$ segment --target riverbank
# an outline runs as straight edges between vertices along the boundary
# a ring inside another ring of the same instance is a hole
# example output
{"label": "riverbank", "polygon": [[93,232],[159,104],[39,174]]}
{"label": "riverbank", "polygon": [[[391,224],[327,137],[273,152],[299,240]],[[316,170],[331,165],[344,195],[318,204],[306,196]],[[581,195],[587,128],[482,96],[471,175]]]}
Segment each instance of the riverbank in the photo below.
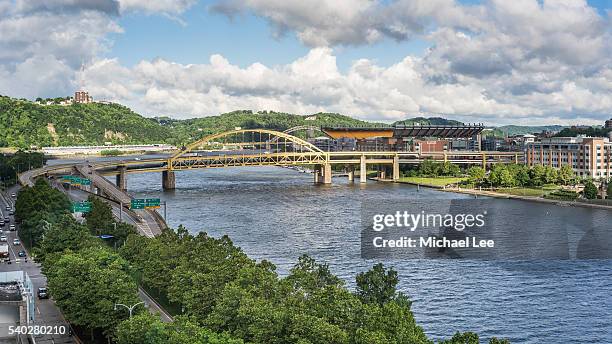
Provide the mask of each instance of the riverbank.
{"label": "riverbank", "polygon": [[[608,205],[604,204],[588,203],[586,201],[572,201],[554,200],[536,196],[503,193],[487,190],[463,188],[458,186],[454,187],[445,186],[449,184],[440,185],[443,183],[437,184],[430,183],[426,184],[416,183],[413,181],[400,180],[395,183],[414,185],[418,187],[423,187],[440,190],[446,192],[450,192],[479,196],[491,197],[509,199],[514,199],[528,201],[551,204],[562,206],[572,206],[592,208],[612,210],[612,200],[601,200],[604,201],[609,201]],[[392,180],[383,180],[377,179],[378,181],[393,182]]]}

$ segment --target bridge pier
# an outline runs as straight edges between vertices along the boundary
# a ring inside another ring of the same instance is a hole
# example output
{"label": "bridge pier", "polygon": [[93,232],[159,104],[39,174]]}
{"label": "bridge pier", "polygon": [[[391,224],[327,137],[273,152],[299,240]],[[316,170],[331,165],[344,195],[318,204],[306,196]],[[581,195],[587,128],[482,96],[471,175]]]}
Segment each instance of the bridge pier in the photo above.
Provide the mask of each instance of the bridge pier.
{"label": "bridge pier", "polygon": [[118,166],[119,173],[116,176],[116,184],[119,189],[123,191],[127,191],[127,167],[125,166]]}
{"label": "bridge pier", "polygon": [[399,157],[400,156],[396,155],[393,158],[392,176],[393,180],[394,181],[398,181],[400,178],[399,158]]}
{"label": "bridge pier", "polygon": [[349,165],[348,167],[347,165],[347,173],[348,181],[350,182],[354,182],[354,179],[355,169],[353,165]]}
{"label": "bridge pier", "polygon": [[317,184],[321,182],[321,174],[322,168],[321,170],[321,165],[314,165],[313,171],[314,179],[314,183]]}
{"label": "bridge pier", "polygon": [[323,184],[331,184],[332,182],[332,173],[331,164],[328,163],[323,165]]}
{"label": "bridge pier", "polygon": [[378,173],[378,178],[381,179],[386,179],[386,166],[384,165],[378,165],[378,169],[377,167]]}
{"label": "bridge pier", "polygon": [[164,190],[174,190],[175,188],[175,182],[176,178],[175,177],[175,173],[172,171],[163,171],[162,174],[162,186]]}
{"label": "bridge pier", "polygon": [[367,172],[366,159],[364,155],[363,154],[360,158],[360,183],[366,183],[367,181]]}

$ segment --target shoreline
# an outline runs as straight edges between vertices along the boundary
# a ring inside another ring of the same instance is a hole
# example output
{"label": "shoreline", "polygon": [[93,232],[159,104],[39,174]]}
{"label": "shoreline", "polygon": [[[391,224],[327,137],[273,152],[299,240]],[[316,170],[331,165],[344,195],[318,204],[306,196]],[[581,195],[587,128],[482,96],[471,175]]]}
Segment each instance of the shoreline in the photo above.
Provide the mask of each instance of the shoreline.
{"label": "shoreline", "polygon": [[456,187],[447,187],[403,181],[398,181],[375,179],[378,181],[387,182],[391,182],[399,184],[407,184],[420,187],[424,187],[432,189],[436,189],[443,192],[450,192],[469,195],[490,197],[506,199],[511,199],[542,203],[543,203],[565,207],[571,206],[578,207],[582,207],[600,209],[612,211],[612,205],[594,204],[584,202],[574,201],[553,200],[540,197],[505,194],[491,191],[472,189],[464,189]]}

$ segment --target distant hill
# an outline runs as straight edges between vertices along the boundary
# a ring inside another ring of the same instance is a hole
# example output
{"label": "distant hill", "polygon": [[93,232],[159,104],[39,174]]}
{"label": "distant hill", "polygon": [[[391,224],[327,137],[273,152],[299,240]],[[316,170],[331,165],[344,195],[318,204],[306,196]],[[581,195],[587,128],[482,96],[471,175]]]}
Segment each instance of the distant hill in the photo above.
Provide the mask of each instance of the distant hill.
{"label": "distant hill", "polygon": [[33,145],[38,146],[61,146],[72,145],[101,144],[105,142],[122,143],[145,143],[162,142],[171,137],[169,133],[153,119],[145,118],[125,107],[117,104],[75,104],[68,106],[53,105],[43,106],[29,101],[0,96],[0,147],[14,147],[27,148]]}
{"label": "distant hill", "polygon": [[329,125],[364,126],[369,123],[343,115],[331,113],[321,113],[305,116],[273,112],[236,111],[216,116],[184,120],[177,120],[166,117],[146,118],[121,105],[115,104],[73,104],[68,106],[54,105],[43,106],[26,100],[0,96],[0,147],[9,147],[28,148],[32,146],[58,146],[103,144],[108,141],[114,144],[167,143],[181,145],[208,134],[234,129],[236,127],[247,128],[267,128],[281,131],[297,125],[310,125],[314,126]]}
{"label": "distant hill", "polygon": [[423,117],[413,117],[415,118],[410,118],[403,120],[394,122],[393,125],[416,125],[414,124],[423,125],[461,125],[465,123],[459,121],[446,119],[439,117],[431,117],[427,118]]}
{"label": "distant hill", "polygon": [[567,127],[558,125],[536,126],[527,126],[509,125],[501,126],[496,128],[504,133],[509,136],[516,135],[520,135],[538,133],[545,131],[556,133]]}

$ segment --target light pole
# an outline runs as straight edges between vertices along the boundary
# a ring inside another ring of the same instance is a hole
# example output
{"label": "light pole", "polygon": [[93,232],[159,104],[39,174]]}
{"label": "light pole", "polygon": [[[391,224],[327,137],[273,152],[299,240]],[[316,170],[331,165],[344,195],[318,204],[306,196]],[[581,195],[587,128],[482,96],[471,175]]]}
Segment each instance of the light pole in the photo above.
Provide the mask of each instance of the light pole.
{"label": "light pole", "polygon": [[143,304],[143,305],[145,304],[144,300],[143,302],[139,302],[130,306],[124,305],[125,304],[115,303],[114,306],[114,310],[116,311],[118,310],[117,306],[121,306],[125,308],[129,311],[129,317],[131,318],[133,314],[133,311],[138,305]]}

